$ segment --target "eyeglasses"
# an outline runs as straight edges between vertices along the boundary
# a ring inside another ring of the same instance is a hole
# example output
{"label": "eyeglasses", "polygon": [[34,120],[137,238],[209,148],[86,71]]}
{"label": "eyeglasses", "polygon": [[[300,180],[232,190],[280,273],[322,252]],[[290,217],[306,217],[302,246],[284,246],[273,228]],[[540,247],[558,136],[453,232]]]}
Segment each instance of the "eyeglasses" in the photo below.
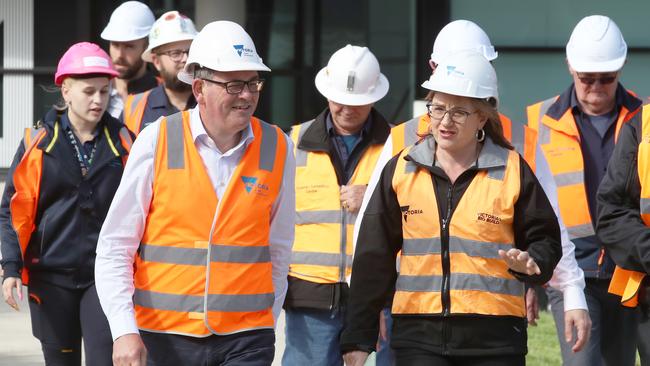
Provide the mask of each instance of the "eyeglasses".
{"label": "eyeglasses", "polygon": [[156,55],[166,55],[174,62],[179,62],[183,59],[183,55],[188,55],[189,53],[189,49],[187,50],[175,49],[169,51],[156,53],[158,54]]}
{"label": "eyeglasses", "polygon": [[602,85],[607,85],[613,83],[616,79],[619,74],[615,73],[613,74],[608,74],[597,77],[593,75],[584,75],[576,74],[581,83],[588,85],[593,85],[597,81]]}
{"label": "eyeglasses", "polygon": [[225,88],[228,94],[239,94],[243,91],[245,86],[248,86],[248,90],[252,93],[256,93],[261,91],[263,87],[265,79],[256,79],[247,81],[237,80],[226,82],[221,82],[209,79],[203,78],[202,80],[218,85]]}
{"label": "eyeglasses", "polygon": [[462,124],[466,122],[467,118],[472,114],[478,111],[469,112],[462,109],[457,108],[453,108],[448,110],[443,107],[430,104],[427,104],[428,115],[433,119],[437,121],[441,121],[444,117],[444,116],[448,114],[451,121],[458,124]]}

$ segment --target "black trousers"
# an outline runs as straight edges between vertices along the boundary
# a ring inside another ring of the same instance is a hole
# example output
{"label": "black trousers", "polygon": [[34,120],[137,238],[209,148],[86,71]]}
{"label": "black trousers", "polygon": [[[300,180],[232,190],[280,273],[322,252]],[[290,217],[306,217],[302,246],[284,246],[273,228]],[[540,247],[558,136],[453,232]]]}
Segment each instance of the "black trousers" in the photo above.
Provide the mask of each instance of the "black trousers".
{"label": "black trousers", "polygon": [[31,280],[28,287],[29,303],[33,335],[40,340],[45,360],[45,364],[49,366],[81,366],[81,341],[83,336],[86,365],[93,366],[112,366],[112,339],[108,323],[99,303],[95,285],[82,289],[69,289],[41,281]]}
{"label": "black trousers", "polygon": [[189,366],[270,366],[273,362],[275,350],[275,334],[273,329],[263,329],[221,336],[213,335],[203,338],[169,334],[164,334],[141,331],[141,336],[147,349],[147,366],[176,366],[180,365]]}
{"label": "black trousers", "polygon": [[399,366],[525,366],[525,355],[509,355],[487,356],[445,356],[417,348],[399,348],[394,350],[395,352],[396,365]]}

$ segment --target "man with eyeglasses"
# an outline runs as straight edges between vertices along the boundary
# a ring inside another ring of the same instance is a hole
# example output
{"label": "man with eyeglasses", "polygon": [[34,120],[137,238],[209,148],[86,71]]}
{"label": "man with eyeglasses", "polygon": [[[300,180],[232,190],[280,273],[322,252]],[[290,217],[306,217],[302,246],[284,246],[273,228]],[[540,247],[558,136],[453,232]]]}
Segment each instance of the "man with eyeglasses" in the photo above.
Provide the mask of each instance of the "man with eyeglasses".
{"label": "man with eyeglasses", "polygon": [[113,12],[108,23],[101,34],[101,38],[109,42],[109,53],[115,67],[119,74],[114,80],[109,102],[108,111],[114,117],[119,118],[123,110],[126,99],[129,94],[141,93],[158,85],[158,81],[154,73],[140,57],[147,47],[148,41],[147,37],[154,22],[155,18],[148,6],[139,1],[126,1],[116,8]]}
{"label": "man with eyeglasses", "polygon": [[295,162],[290,139],[277,127],[253,117],[263,85],[259,72],[270,70],[258,55],[252,40],[242,27],[228,20],[208,23],[194,38],[185,66],[177,78],[191,85],[197,107],[161,118],[143,130],[135,142],[121,182],[101,231],[97,249],[96,272],[98,294],[114,338],[113,359],[115,365],[270,365],[274,357],[274,327],[286,294],[288,268],[294,234],[295,204],[294,184]]}
{"label": "man with eyeglasses", "polygon": [[285,342],[286,346],[282,361],[284,366],[303,365],[317,366],[344,365],[339,345],[339,337],[343,327],[347,307],[348,279],[351,274],[353,246],[352,238],[353,228],[369,178],[389,131],[388,122],[372,105],[387,94],[389,87],[388,79],[381,73],[378,61],[367,47],[347,45],[333,54],[328,63],[315,77],[315,86],[328,102],[328,107],[312,120],[293,127],[290,135],[296,147],[296,237],[293,247],[288,280],[288,291],[284,306],[286,315]]}
{"label": "man with eyeglasses", "polygon": [[149,34],[149,47],[141,54],[144,61],[151,62],[158,71],[162,79],[162,83],[156,87],[143,93],[128,95],[123,114],[123,120],[129,129],[137,135],[148,125],[161,117],[194,107],[196,103],[190,85],[179,80],[176,74],[184,68],[191,43],[197,32],[191,19],[176,11],[171,11],[164,14],[154,23]]}
{"label": "man with eyeglasses", "polygon": [[[582,19],[575,27],[566,48],[568,67],[574,83],[559,96],[532,105],[527,108],[528,125],[538,131],[538,141],[545,155],[557,186],[560,213],[575,247],[575,256],[586,277],[585,294],[592,322],[591,337],[585,348],[579,352],[573,352],[563,337],[559,337],[564,365],[634,365],[635,360],[637,312],[620,306],[620,298],[608,293],[608,287],[615,267],[609,252],[595,234],[597,189],[604,175],[620,130],[624,124],[641,117],[640,108],[643,103],[617,81],[626,59],[627,46],[617,25],[609,17],[594,15]],[[559,292],[549,288],[547,291],[559,336],[565,334],[564,323],[564,300]]]}

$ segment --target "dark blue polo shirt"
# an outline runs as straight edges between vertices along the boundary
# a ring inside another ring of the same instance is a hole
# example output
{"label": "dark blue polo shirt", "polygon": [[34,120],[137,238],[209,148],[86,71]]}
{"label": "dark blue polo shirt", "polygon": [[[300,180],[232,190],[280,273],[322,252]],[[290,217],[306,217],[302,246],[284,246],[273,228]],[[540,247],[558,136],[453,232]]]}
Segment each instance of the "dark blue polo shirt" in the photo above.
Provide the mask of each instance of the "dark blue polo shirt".
{"label": "dark blue polo shirt", "polygon": [[369,135],[372,125],[372,118],[370,113],[363,127],[357,134],[343,136],[338,134],[334,128],[331,113],[327,113],[326,120],[326,125],[328,133],[333,143],[336,152],[343,168],[345,175],[345,181],[349,181],[353,174],[359,159],[355,158],[362,153],[367,143],[361,143],[369,139]]}
{"label": "dark blue polo shirt", "polygon": [[[165,92],[163,85],[162,84],[150,90],[151,92],[148,97],[147,103],[143,114],[142,129],[151,123],[162,117],[171,115],[179,111],[178,109],[171,104]],[[187,102],[185,110],[192,108],[196,105],[196,101],[192,93]]]}

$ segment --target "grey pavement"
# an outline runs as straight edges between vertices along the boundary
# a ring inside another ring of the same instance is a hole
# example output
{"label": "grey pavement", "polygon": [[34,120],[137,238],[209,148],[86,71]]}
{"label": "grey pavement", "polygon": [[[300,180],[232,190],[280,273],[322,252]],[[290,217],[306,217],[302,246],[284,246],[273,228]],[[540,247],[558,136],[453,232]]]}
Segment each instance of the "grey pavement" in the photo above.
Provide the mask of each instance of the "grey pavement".
{"label": "grey pavement", "polygon": [[31,335],[31,325],[27,300],[27,289],[23,287],[23,300],[19,302],[19,307],[20,311],[16,311],[10,307],[3,301],[0,304],[0,365],[5,366],[30,366],[43,365],[44,363],[39,341]]}

